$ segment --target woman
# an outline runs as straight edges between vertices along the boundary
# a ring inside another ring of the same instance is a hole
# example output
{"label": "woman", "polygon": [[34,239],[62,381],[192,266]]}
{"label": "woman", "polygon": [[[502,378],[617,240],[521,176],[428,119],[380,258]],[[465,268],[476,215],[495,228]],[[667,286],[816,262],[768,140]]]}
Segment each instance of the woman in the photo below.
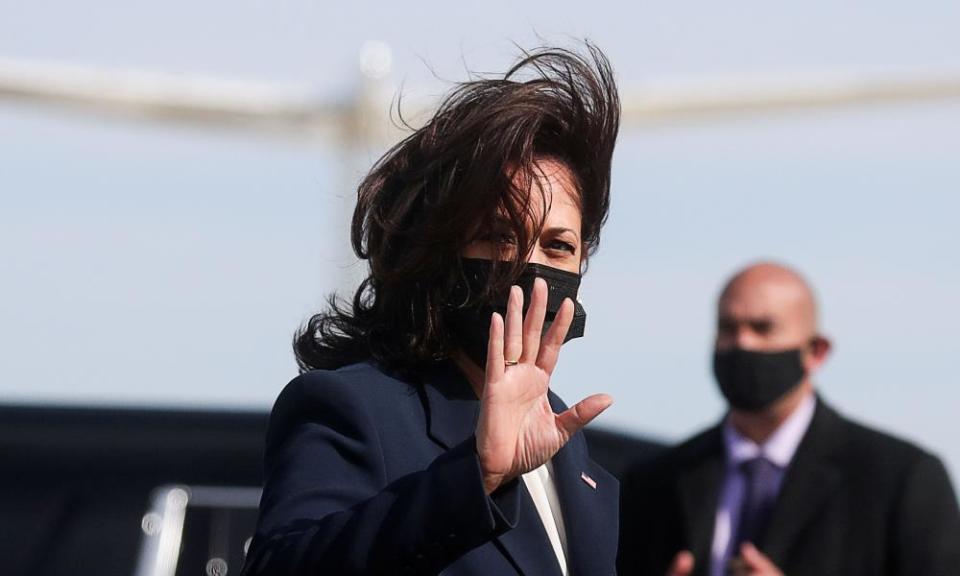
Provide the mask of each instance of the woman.
{"label": "woman", "polygon": [[267,439],[265,484],[258,527],[244,568],[247,576],[312,574],[587,575],[614,573],[617,536],[618,484],[588,458],[580,429],[613,402],[607,395],[590,396],[569,410],[547,388],[563,341],[582,334],[584,314],[575,299],[586,257],[596,246],[608,210],[610,166],[619,120],[619,104],[610,66],[598,49],[589,45],[587,58],[565,50],[547,49],[528,54],[501,79],[480,79],[461,84],[445,100],[430,121],[383,156],[361,184],[352,229],[353,248],[369,263],[370,272],[349,305],[332,299],[328,310],[313,317],[294,342],[302,374],[284,389],[273,408]]}

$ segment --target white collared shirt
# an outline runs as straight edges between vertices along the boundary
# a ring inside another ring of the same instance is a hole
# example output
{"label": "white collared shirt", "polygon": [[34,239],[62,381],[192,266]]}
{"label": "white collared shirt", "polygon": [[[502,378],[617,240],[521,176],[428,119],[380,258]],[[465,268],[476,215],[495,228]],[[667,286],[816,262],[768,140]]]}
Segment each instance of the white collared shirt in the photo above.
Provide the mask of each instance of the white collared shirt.
{"label": "white collared shirt", "polygon": [[553,473],[552,461],[549,461],[543,465],[521,476],[532,498],[539,516],[546,532],[561,569],[563,576],[567,576],[569,571],[566,558],[567,552],[567,544],[564,523],[555,484],[552,479]]}
{"label": "white collared shirt", "polygon": [[727,552],[739,514],[736,504],[743,501],[745,487],[743,476],[737,472],[743,462],[762,456],[783,470],[788,467],[812,420],[816,405],[816,397],[812,393],[802,400],[800,404],[775,432],[762,445],[758,445],[735,430],[728,418],[725,422],[722,430],[726,457],[726,466],[715,518],[714,534],[711,551],[710,576],[724,576],[726,563],[729,559]]}

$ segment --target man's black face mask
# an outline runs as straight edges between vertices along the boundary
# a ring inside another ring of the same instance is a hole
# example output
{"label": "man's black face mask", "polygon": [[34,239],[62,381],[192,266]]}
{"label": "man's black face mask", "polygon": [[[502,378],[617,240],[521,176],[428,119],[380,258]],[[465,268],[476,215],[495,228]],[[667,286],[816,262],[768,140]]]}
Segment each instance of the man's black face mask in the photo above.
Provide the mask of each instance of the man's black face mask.
{"label": "man's black face mask", "polygon": [[[464,278],[457,290],[448,317],[453,337],[456,343],[479,367],[484,368],[486,364],[487,348],[491,315],[495,311],[505,316],[509,289],[493,295],[489,300],[480,301],[492,273],[493,264],[491,260],[463,258],[461,262],[464,273]],[[549,291],[542,334],[546,332],[552,324],[565,298],[569,298],[574,302],[575,308],[573,319],[564,342],[583,336],[586,316],[583,306],[576,299],[581,278],[578,274],[535,263],[528,263],[515,283],[522,289],[524,296],[524,313],[528,308],[535,278],[544,278]]]}
{"label": "man's black face mask", "polygon": [[802,382],[805,372],[802,361],[803,348],[793,349],[779,352],[762,352],[735,348],[727,350],[714,352],[713,371],[722,393],[732,407],[743,411],[754,412],[762,411],[784,396]]}

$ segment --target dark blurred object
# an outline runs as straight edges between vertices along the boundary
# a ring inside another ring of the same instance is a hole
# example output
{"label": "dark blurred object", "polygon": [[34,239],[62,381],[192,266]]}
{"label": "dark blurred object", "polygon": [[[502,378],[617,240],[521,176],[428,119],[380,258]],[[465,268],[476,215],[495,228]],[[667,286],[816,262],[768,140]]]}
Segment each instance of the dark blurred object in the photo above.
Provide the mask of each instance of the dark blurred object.
{"label": "dark blurred object", "polygon": [[[268,416],[267,412],[243,412],[113,408],[0,406],[0,557],[4,558],[3,574],[7,576],[130,576],[135,570],[143,536],[144,515],[151,509],[151,495],[160,485],[260,487],[262,452]],[[611,431],[593,429],[586,432],[593,459],[619,477],[623,470],[658,453],[664,445]],[[209,510],[198,512],[201,524],[216,514]]]}
{"label": "dark blurred object", "polygon": [[31,576],[77,575],[129,576],[133,574],[142,534],[141,525],[153,489],[165,484],[259,486],[261,482],[261,455],[268,414],[262,413],[103,408],[15,407],[0,407],[0,557],[5,558],[3,574]]}

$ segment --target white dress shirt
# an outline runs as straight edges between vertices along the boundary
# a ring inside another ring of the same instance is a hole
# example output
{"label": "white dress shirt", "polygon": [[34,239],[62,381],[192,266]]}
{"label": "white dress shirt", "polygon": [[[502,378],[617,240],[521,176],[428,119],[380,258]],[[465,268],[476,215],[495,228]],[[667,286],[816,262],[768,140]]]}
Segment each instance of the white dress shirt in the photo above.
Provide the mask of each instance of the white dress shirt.
{"label": "white dress shirt", "polygon": [[568,567],[566,558],[567,544],[564,524],[556,488],[552,479],[553,473],[552,461],[549,461],[543,465],[521,476],[532,498],[564,576],[568,576]]}
{"label": "white dress shirt", "polygon": [[787,469],[812,420],[816,404],[816,397],[810,393],[776,431],[762,445],[758,445],[735,430],[728,418],[722,427],[726,458],[726,466],[715,518],[715,525],[711,553],[711,564],[709,572],[711,576],[724,576],[726,563],[738,553],[729,549],[734,528],[739,523],[739,513],[738,504],[744,500],[745,482],[739,466],[744,462],[762,456],[783,470]]}

